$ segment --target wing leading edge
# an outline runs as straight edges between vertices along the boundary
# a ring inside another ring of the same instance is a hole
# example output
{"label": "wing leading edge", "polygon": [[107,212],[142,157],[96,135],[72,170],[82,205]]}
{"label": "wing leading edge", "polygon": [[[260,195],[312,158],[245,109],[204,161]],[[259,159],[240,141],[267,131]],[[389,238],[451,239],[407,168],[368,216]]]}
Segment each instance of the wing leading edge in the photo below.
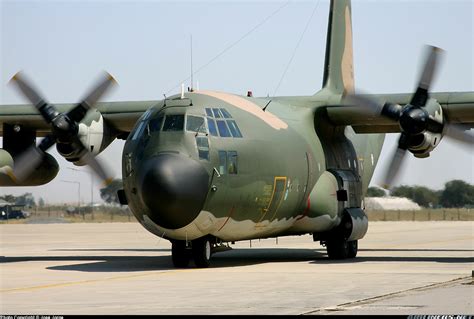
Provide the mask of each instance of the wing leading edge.
{"label": "wing leading edge", "polygon": [[[357,133],[400,133],[400,126],[378,112],[371,114],[367,114],[367,111],[359,106],[351,106],[341,105],[339,106],[331,106],[327,107],[328,116],[331,122],[336,125],[352,126]],[[469,128],[474,128],[474,92],[448,92],[444,93],[430,93],[433,103],[439,103],[443,111],[443,115],[450,123],[463,125]],[[362,97],[379,102],[381,106],[386,101],[404,106],[410,102],[412,94],[381,94],[379,95],[362,95]]]}
{"label": "wing leading edge", "polygon": [[[101,102],[97,103],[97,108],[109,125],[120,132],[130,132],[138,119],[147,109],[160,101],[125,101],[123,102]],[[38,112],[32,105],[0,105],[0,136],[3,136],[3,128],[4,124],[15,125],[21,125],[25,127],[36,131],[39,137],[44,136],[50,132],[50,125],[46,124]],[[59,112],[66,112],[73,108],[77,104],[55,104]]]}

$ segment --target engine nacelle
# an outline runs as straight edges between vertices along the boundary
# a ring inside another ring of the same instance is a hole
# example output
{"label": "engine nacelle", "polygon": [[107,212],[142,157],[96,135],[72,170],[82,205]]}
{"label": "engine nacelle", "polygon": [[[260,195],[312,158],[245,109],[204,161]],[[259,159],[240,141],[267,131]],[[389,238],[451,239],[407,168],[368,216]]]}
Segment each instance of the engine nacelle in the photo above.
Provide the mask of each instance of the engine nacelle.
{"label": "engine nacelle", "polygon": [[420,141],[418,145],[410,147],[409,151],[414,154],[415,157],[420,158],[424,158],[429,157],[430,153],[439,143],[442,137],[442,135],[429,132],[424,132],[423,134],[418,137]]}
{"label": "engine nacelle", "polygon": [[49,154],[45,154],[41,163],[25,180],[20,183],[11,177],[11,172],[14,165],[14,159],[9,152],[3,149],[0,149],[0,186],[34,186],[43,185],[48,183],[55,178],[59,171],[59,165],[54,157]]}
{"label": "engine nacelle", "polygon": [[[79,124],[78,134],[81,141],[87,149],[90,152],[95,156],[105,149],[115,138],[114,130],[105,122],[101,113],[96,110],[91,110]],[[57,143],[56,147],[59,154],[63,156],[67,160],[79,166],[85,165],[85,163],[81,161],[82,154],[79,153],[76,148],[70,144],[64,143]]]}
{"label": "engine nacelle", "polygon": [[[427,130],[420,134],[412,137],[411,141],[412,145],[407,149],[416,157],[420,158],[424,158],[429,157],[430,153],[440,142],[442,138],[442,133],[434,133]],[[441,105],[434,99],[429,99],[424,109],[428,112],[429,116],[440,123],[444,123],[443,112]]]}

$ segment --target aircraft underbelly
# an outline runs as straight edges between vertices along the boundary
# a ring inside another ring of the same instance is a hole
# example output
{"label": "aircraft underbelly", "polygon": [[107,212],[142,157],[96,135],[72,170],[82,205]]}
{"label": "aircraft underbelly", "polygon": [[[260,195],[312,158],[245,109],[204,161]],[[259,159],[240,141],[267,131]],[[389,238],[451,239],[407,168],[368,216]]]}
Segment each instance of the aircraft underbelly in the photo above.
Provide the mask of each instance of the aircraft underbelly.
{"label": "aircraft underbelly", "polygon": [[239,221],[229,218],[218,218],[206,211],[202,211],[196,219],[191,224],[179,229],[167,229],[158,225],[151,220],[147,215],[143,215],[143,219],[139,221],[147,230],[160,237],[172,238],[178,240],[193,240],[208,235],[212,235],[224,241],[235,241],[258,238],[273,237],[285,235],[285,230],[288,230],[287,234],[300,234],[315,231],[326,231],[331,224],[331,220],[326,216],[321,216],[317,218],[306,218],[306,227],[302,224],[296,228],[291,228],[295,225],[296,218],[277,220],[265,223],[264,227],[250,220]]}

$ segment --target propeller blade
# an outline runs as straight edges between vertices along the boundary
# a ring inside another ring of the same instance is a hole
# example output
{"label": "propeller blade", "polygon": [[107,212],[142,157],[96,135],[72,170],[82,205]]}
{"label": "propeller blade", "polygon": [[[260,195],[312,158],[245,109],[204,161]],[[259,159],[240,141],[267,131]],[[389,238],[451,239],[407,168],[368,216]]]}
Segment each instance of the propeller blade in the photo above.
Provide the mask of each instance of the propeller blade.
{"label": "propeller blade", "polygon": [[55,139],[52,135],[48,135],[43,139],[38,147],[34,145],[32,146],[22,153],[19,156],[15,161],[13,171],[9,174],[12,179],[21,182],[27,179],[31,174],[41,163],[45,154],[46,150],[50,148],[55,143]]}
{"label": "propeller blade", "polygon": [[392,157],[392,160],[388,168],[385,173],[381,183],[382,187],[388,190],[391,188],[396,177],[397,176],[405,158],[407,148],[408,138],[403,132],[400,136],[397,149],[395,151]]}
{"label": "propeller blade", "polygon": [[39,92],[32,83],[22,72],[19,72],[13,76],[10,82],[16,84],[19,90],[35,107],[41,114],[47,123],[51,123],[54,118],[59,114],[55,108],[43,99]]}
{"label": "propeller blade", "polygon": [[472,147],[474,144],[474,135],[468,133],[464,127],[460,125],[450,124],[448,124],[446,130],[445,135],[449,138],[467,145],[468,146]]}
{"label": "propeller blade", "polygon": [[426,129],[431,132],[436,133],[442,133],[444,125],[441,123],[429,117],[428,116],[427,121]]}
{"label": "propeller blade", "polygon": [[96,175],[100,177],[103,182],[104,186],[108,186],[113,180],[113,178],[109,171],[101,163],[96,157],[94,157],[92,153],[88,152],[87,152],[82,159],[83,160],[89,165],[96,174]]}
{"label": "propeller blade", "polygon": [[38,92],[38,91],[33,85],[29,79],[20,71],[21,72],[18,72],[11,78],[10,83],[12,83],[16,84],[21,93],[34,105],[40,104],[44,101],[43,99]]}
{"label": "propeller blade", "polygon": [[429,97],[428,92],[432,83],[437,67],[437,63],[442,52],[440,48],[432,46],[427,46],[427,51],[428,51],[424,66],[421,75],[417,89],[414,95],[411,100],[410,104],[414,106],[425,106],[426,103]]}
{"label": "propeller blade", "polygon": [[78,137],[74,142],[75,147],[78,148],[83,155],[80,158],[81,162],[90,166],[95,173],[103,182],[105,186],[109,185],[112,182],[113,178],[109,171],[105,166],[101,164],[99,160],[90,152],[87,149]]}
{"label": "propeller blade", "polygon": [[357,94],[351,94],[346,97],[346,104],[353,105],[359,107],[361,112],[365,113],[365,115],[369,117],[374,116],[382,115],[395,121],[398,121],[401,115],[401,112],[403,107],[397,104],[393,104],[387,102],[383,104],[380,102],[366,96]]}
{"label": "propeller blade", "polygon": [[84,145],[79,138],[77,124],[84,118],[86,114],[111,87],[116,81],[111,75],[105,72],[101,75],[96,83],[83,100],[67,113],[59,113],[54,106],[47,103],[41,96],[30,80],[25,77],[22,73],[18,72],[11,81],[16,84],[21,93],[37,108],[47,123],[52,123],[52,134],[47,136],[37,147],[34,145],[28,149],[15,160],[14,168],[7,172],[13,180],[21,181],[27,178],[41,163],[47,149],[58,141],[58,149],[61,148],[69,154],[79,157],[77,159],[89,165],[107,186],[112,180],[111,176],[108,171],[89,151]]}
{"label": "propeller blade", "polygon": [[56,140],[54,136],[55,135],[49,134],[51,135],[47,135],[40,143],[38,147],[41,151],[45,152],[51,147],[55,144]]}
{"label": "propeller blade", "polygon": [[85,116],[88,110],[94,107],[98,101],[116,82],[114,78],[108,73],[104,72],[99,78],[93,88],[85,97],[82,101],[66,114],[69,118],[76,122],[80,122]]}
{"label": "propeller blade", "polygon": [[352,106],[356,106],[360,108],[361,111],[366,113],[368,116],[381,114],[380,113],[382,109],[383,105],[374,99],[358,94],[348,94],[345,98],[345,104],[348,104]]}

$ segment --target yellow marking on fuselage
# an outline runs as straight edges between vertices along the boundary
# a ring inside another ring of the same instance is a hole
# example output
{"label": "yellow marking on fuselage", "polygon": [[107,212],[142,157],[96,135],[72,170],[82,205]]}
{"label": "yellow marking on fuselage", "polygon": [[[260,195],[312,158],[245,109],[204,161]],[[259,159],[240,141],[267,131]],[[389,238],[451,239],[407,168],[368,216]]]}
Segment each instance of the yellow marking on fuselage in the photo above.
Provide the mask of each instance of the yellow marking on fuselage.
{"label": "yellow marking on fuselage", "polygon": [[[285,187],[286,187],[286,183],[287,177],[285,176],[277,176],[275,177],[274,178],[274,182],[272,194],[268,205],[265,209],[265,212],[257,223],[256,227],[259,227],[258,223],[259,223],[264,219],[268,212],[273,200],[274,195],[275,196],[277,181],[280,180],[284,180]],[[277,208],[276,206],[275,212],[270,221],[275,217],[276,213],[277,212],[282,200],[283,196],[282,196],[279,201]]]}

